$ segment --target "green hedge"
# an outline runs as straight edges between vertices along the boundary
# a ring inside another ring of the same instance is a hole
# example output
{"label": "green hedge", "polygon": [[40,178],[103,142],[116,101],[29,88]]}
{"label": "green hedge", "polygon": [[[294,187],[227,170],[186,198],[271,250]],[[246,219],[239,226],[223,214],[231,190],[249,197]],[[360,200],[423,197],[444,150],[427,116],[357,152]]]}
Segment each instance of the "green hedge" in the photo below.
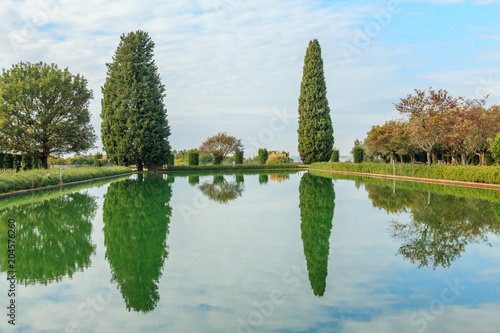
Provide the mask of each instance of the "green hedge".
{"label": "green hedge", "polygon": [[205,171],[230,170],[251,170],[260,169],[264,170],[275,169],[295,169],[304,168],[303,166],[299,166],[295,164],[289,163],[291,164],[264,164],[266,165],[258,164],[247,164],[225,165],[210,165],[188,166],[178,166],[168,167],[166,171],[190,171],[194,170]]}
{"label": "green hedge", "polygon": [[[396,164],[394,170],[394,174],[398,176],[403,176],[447,180],[462,181],[482,183],[500,184],[500,166],[463,166],[433,165],[431,166],[419,164]],[[393,164],[387,164],[363,163],[356,164],[348,163],[341,163],[321,162],[319,163],[314,163],[309,166],[310,169],[343,171],[376,174],[393,175]]]}
{"label": "green hedge", "polygon": [[[12,191],[37,188],[60,184],[61,182],[60,173],[59,169],[49,170],[40,169],[36,170],[23,171],[16,173],[0,173],[0,193],[4,193]],[[132,171],[130,169],[123,167],[117,167],[95,168],[88,168],[67,169],[62,170],[62,183],[66,183],[97,178],[127,173]]]}

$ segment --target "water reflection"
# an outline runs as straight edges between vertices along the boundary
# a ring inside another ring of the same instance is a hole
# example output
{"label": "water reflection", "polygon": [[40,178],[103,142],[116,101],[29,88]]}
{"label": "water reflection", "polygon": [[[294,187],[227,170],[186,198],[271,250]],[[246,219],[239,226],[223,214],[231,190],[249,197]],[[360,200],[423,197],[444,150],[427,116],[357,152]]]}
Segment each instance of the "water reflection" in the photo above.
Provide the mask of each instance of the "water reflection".
{"label": "water reflection", "polygon": [[314,295],[319,296],[323,296],[326,288],[326,279],[328,272],[328,259],[330,246],[329,241],[333,224],[332,223],[335,205],[335,194],[333,184],[331,179],[315,176],[309,173],[305,173],[302,177],[300,182],[299,189],[301,225],[302,238],[309,278]]}
{"label": "water reflection", "polygon": [[[91,265],[91,255],[95,253],[96,245],[92,244],[91,236],[92,228],[92,221],[96,213],[97,206],[95,198],[85,193],[73,193],[42,201],[37,201],[5,208],[0,213],[0,221],[6,221],[11,218],[15,219],[17,224],[16,233],[16,260],[17,280],[24,285],[33,285],[37,283],[45,285],[55,281],[61,281],[64,276],[72,277],[75,272],[82,271]],[[0,267],[2,272],[9,271],[8,264],[7,251],[1,251],[0,258]],[[2,235],[7,235],[6,230],[2,230]],[[2,223],[2,229],[6,225]]]}
{"label": "water reflection", "polygon": [[236,182],[230,182],[225,179],[223,175],[214,175],[212,183],[206,182],[198,186],[198,187],[203,194],[211,200],[219,203],[226,204],[230,201],[241,197],[244,189],[244,185],[242,179],[238,178]]}
{"label": "water reflection", "polygon": [[365,183],[365,187],[374,206],[385,210],[390,213],[400,213],[407,212],[411,215],[409,221],[404,223],[394,219],[390,224],[389,231],[392,237],[402,242],[397,253],[421,267],[449,267],[453,261],[457,260],[465,250],[467,245],[473,243],[488,243],[488,233],[500,234],[500,221],[495,212],[495,205],[486,200],[420,190],[414,188],[410,190],[400,188],[394,189],[388,186]]}
{"label": "water reflection", "polygon": [[171,185],[172,177],[164,180],[162,175],[151,175],[141,175],[135,180],[130,179],[125,181],[111,184],[107,192],[103,206],[104,238],[104,243],[106,247],[106,256],[111,267],[113,281],[117,283],[124,299],[127,309],[145,313],[154,310],[159,300],[158,284],[162,273],[164,262],[168,255],[166,242],[172,210],[169,204],[172,194]]}

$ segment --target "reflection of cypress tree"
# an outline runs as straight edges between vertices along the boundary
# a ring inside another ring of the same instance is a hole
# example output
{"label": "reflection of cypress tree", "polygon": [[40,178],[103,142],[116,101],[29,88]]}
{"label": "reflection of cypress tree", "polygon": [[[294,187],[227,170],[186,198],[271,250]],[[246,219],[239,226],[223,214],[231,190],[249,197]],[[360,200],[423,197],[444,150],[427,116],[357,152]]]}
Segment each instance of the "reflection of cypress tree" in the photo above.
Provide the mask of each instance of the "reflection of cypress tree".
{"label": "reflection of cypress tree", "polygon": [[137,180],[128,180],[111,184],[106,194],[103,209],[104,232],[106,249],[106,257],[110,264],[112,272],[112,281],[116,281],[126,303],[127,309],[145,313],[154,309],[159,300],[158,283],[162,273],[164,262],[168,255],[166,242],[171,214],[171,208],[169,204],[171,196],[171,189],[170,182],[163,180],[162,176],[150,174],[144,177],[140,174]]}
{"label": "reflection of cypress tree", "polygon": [[194,185],[195,185],[199,184],[200,180],[200,177],[198,176],[188,176],[188,180],[189,184]]}
{"label": "reflection of cypress tree", "polygon": [[[92,221],[95,215],[97,206],[95,198],[85,193],[72,193],[58,198],[16,206],[9,207],[0,212],[0,221],[5,222],[11,218],[16,219],[16,261],[17,279],[21,284],[28,285],[39,283],[46,285],[51,282],[60,280],[65,276],[72,277],[74,273],[90,266],[90,259],[95,250],[95,246],[91,242]],[[8,271],[7,251],[1,251],[0,258],[0,266],[2,271]],[[2,230],[2,235],[6,235],[6,231]],[[2,223],[4,228],[6,223]]]}
{"label": "reflection of cypress tree", "polygon": [[259,184],[264,184],[268,183],[269,178],[268,174],[259,174]]}
{"label": "reflection of cypress tree", "polygon": [[500,221],[500,204],[493,204],[492,208],[498,220]]}
{"label": "reflection of cypress tree", "polygon": [[309,276],[310,281],[313,291],[316,296],[323,296],[326,288],[326,282],[329,251],[330,246],[329,241],[331,233],[335,202],[334,204],[335,196],[332,180],[330,179],[311,175],[310,173],[305,173],[301,179],[299,189],[302,238]]}

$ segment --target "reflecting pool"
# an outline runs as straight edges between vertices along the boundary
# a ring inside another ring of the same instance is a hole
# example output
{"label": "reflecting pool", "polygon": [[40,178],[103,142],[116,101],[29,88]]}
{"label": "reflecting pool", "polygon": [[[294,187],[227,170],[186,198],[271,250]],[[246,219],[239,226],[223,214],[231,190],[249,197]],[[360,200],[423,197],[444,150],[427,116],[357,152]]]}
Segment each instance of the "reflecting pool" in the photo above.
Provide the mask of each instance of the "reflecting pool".
{"label": "reflecting pool", "polygon": [[[500,191],[486,190],[338,175],[311,171],[290,173],[277,171],[241,173],[184,173],[135,175],[0,200],[0,238],[3,250],[0,254],[0,301],[5,312],[0,323],[1,332],[390,332],[497,332],[500,324]],[[9,325],[7,315],[10,264],[7,249],[8,219],[16,220],[16,326]]]}

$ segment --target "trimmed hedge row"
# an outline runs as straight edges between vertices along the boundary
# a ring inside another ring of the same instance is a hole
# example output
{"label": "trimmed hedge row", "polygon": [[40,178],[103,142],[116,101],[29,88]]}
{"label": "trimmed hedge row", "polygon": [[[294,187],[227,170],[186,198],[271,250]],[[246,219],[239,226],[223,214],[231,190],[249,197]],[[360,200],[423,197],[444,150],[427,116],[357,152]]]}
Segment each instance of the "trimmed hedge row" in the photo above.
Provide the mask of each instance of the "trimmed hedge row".
{"label": "trimmed hedge row", "polygon": [[68,169],[62,170],[62,174],[58,169],[50,170],[43,169],[24,171],[16,173],[0,173],[0,193],[21,190],[37,188],[66,183],[103,177],[122,174],[131,172],[131,170],[125,167],[117,167],[95,168],[90,167],[88,168]]}
{"label": "trimmed hedge row", "polygon": [[396,164],[394,168],[394,174],[392,164],[358,163],[360,164],[344,163],[339,163],[322,162],[318,163],[314,163],[309,166],[310,169],[329,170],[377,174],[391,175],[424,178],[482,183],[500,184],[500,166],[464,166],[432,165],[432,166],[417,164]]}
{"label": "trimmed hedge row", "polygon": [[188,166],[172,166],[167,168],[167,171],[189,171],[193,170],[198,171],[206,171],[229,170],[253,170],[257,169],[261,170],[276,169],[299,169],[305,167],[294,164],[240,164],[234,165],[210,165]]}

